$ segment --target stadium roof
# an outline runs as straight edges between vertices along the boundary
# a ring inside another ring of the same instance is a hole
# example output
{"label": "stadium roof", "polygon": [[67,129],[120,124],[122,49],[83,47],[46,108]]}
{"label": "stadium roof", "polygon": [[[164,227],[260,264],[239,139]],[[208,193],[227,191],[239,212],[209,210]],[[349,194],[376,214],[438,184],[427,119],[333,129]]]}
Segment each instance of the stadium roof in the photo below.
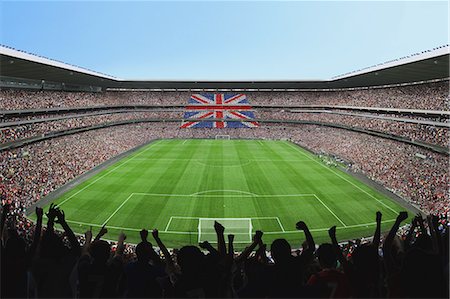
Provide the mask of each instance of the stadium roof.
{"label": "stadium roof", "polygon": [[257,89],[261,90],[268,89],[321,89],[352,88],[401,84],[449,78],[449,63],[450,45],[445,45],[433,49],[414,54],[356,71],[334,77],[328,80],[304,81],[178,81],[153,81],[120,79],[115,77],[50,59],[20,51],[4,46],[0,46],[0,77],[5,78],[14,78],[60,83],[76,86],[96,86],[105,89],[197,89],[201,90],[208,89],[239,89],[248,90]]}

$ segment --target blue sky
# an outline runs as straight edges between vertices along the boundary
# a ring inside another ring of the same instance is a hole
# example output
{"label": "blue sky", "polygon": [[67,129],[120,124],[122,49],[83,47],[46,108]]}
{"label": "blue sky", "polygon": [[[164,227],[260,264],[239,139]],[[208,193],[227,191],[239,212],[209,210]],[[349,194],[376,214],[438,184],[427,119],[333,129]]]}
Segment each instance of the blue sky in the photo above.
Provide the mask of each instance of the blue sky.
{"label": "blue sky", "polygon": [[290,1],[286,2],[276,1],[204,1],[200,2],[182,1],[147,1],[131,2],[120,1],[78,2],[58,1],[0,1],[0,43],[14,48],[126,79],[173,80],[294,80],[323,79],[449,43],[448,38],[448,1],[330,1]]}

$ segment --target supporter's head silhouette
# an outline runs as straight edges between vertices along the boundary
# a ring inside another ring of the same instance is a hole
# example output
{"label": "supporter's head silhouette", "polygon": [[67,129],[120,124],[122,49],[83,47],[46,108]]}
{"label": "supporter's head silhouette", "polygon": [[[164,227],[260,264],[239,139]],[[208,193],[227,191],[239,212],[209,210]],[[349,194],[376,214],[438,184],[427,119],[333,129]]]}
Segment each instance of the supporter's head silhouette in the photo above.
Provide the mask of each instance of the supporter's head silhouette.
{"label": "supporter's head silhouette", "polygon": [[370,280],[375,281],[377,277],[378,273],[378,269],[379,261],[378,255],[377,248],[371,244],[364,244],[355,249],[352,256],[353,264],[354,262],[356,272],[361,276],[360,278],[365,277],[366,280]]}
{"label": "supporter's head silhouette", "polygon": [[8,230],[8,235],[10,236],[7,241],[5,245],[5,253],[9,260],[10,259],[23,258],[25,255],[25,251],[26,245],[24,240],[18,236],[17,232],[14,228],[14,230]]}
{"label": "supporter's head silhouette", "polygon": [[148,263],[151,257],[152,247],[152,245],[148,242],[140,242],[136,247],[136,254],[138,261],[146,263]]}
{"label": "supporter's head silhouette", "polygon": [[284,263],[282,262],[288,261],[291,256],[291,247],[289,243],[284,239],[277,239],[275,240],[274,240],[271,246],[271,254],[276,264],[277,263]]}
{"label": "supporter's head silhouette", "polygon": [[322,244],[321,244],[317,250],[317,256],[319,260],[320,264],[322,268],[335,268],[337,265],[337,256],[332,244],[326,243]]}
{"label": "supporter's head silhouette", "polygon": [[49,231],[46,231],[43,235],[40,243],[41,245],[41,257],[46,258],[53,258],[58,259],[64,256],[65,253],[67,249],[64,245],[64,244],[61,238],[53,232]]}
{"label": "supporter's head silhouette", "polygon": [[201,269],[204,257],[204,254],[195,246],[183,246],[178,252],[177,257],[177,261],[183,273],[196,272],[197,272]]}
{"label": "supporter's head silhouette", "polygon": [[95,241],[91,246],[90,251],[92,258],[93,258],[95,263],[104,264],[107,262],[110,256],[111,247],[109,243],[105,241],[101,240],[97,241]]}
{"label": "supporter's head silhouette", "polygon": [[429,235],[425,234],[420,234],[422,235],[419,235],[414,243],[414,247],[419,248],[424,250],[428,250],[432,248],[432,241]]}

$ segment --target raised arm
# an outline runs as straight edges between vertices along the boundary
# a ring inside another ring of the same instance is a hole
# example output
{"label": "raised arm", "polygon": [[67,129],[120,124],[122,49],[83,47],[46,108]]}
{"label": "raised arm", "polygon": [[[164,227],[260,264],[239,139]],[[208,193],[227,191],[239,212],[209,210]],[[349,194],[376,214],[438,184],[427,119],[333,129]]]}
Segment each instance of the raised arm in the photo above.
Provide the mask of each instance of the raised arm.
{"label": "raised arm", "polygon": [[93,243],[94,242],[95,242],[101,239],[101,237],[105,235],[107,232],[107,227],[106,229],[105,225],[103,225],[98,233],[94,239]]}
{"label": "raised arm", "polygon": [[256,252],[256,259],[265,264],[269,263],[269,260],[266,254],[266,244],[265,244],[261,242],[260,241],[259,246]]}
{"label": "raised arm", "polygon": [[410,247],[413,236],[418,223],[417,222],[417,217],[418,216],[414,217],[412,221],[409,229],[404,241],[405,247],[406,248]]}
{"label": "raised arm", "polygon": [[170,273],[170,274],[175,273],[176,269],[175,265],[169,252],[167,248],[162,241],[159,236],[159,233],[157,229],[155,229],[152,231],[152,235],[156,242],[158,246],[161,250],[164,256],[167,267]]}
{"label": "raised arm", "polygon": [[386,238],[383,245],[383,255],[386,267],[386,269],[388,273],[393,271],[395,267],[395,264],[391,253],[391,249],[393,242],[395,236],[397,232],[402,221],[406,220],[408,216],[407,212],[405,211],[401,211],[403,212],[400,212],[396,219],[396,220]]}
{"label": "raised arm", "polygon": [[126,235],[122,232],[119,234],[117,246],[115,254],[115,257],[122,257],[124,252],[125,247],[125,243],[124,242],[126,239]]}
{"label": "raised arm", "polygon": [[29,256],[32,257],[34,256],[40,240],[42,230],[43,214],[43,209],[36,206],[35,211],[37,218],[33,239],[33,241],[30,247],[29,252]]}
{"label": "raised arm", "polygon": [[199,242],[199,247],[203,249],[208,250],[209,253],[215,255],[213,254],[218,254],[218,253],[217,249],[212,246],[208,241],[204,241],[200,243]]}
{"label": "raised arm", "polygon": [[431,254],[435,254],[436,255],[440,254],[440,247],[437,230],[437,219],[432,215],[428,215],[427,217],[427,221],[431,236],[432,244],[432,250]]}
{"label": "raised arm", "polygon": [[49,210],[46,214],[47,218],[48,218],[46,230],[48,232],[53,232],[54,230],[54,225],[55,219],[57,215],[57,207],[52,203],[49,208]]}
{"label": "raised arm", "polygon": [[3,234],[5,226],[7,215],[10,209],[10,204],[4,204],[2,208],[1,218],[0,223],[0,241],[4,242],[3,241]]}
{"label": "raised arm", "polygon": [[255,233],[253,240],[253,241],[250,246],[249,246],[234,260],[238,263],[242,262],[242,261],[246,260],[251,253],[256,247],[256,246],[262,242],[262,240],[263,232],[258,230]]}
{"label": "raised arm", "polygon": [[91,225],[90,229],[85,232],[85,242],[82,248],[81,255],[89,255],[89,252],[90,246],[92,243],[92,236],[93,238],[92,231],[92,227]]}
{"label": "raised arm", "polygon": [[331,240],[334,250],[339,261],[343,268],[346,273],[349,273],[349,265],[347,260],[344,256],[340,247],[337,240],[336,233],[336,226],[332,226],[328,231],[329,236]]}
{"label": "raised arm", "polygon": [[214,228],[217,236],[218,248],[218,253],[223,256],[226,255],[226,245],[225,241],[224,232],[225,229],[219,222],[215,221],[214,224]]}
{"label": "raised arm", "polygon": [[236,237],[232,234],[231,234],[229,235],[228,236],[228,255],[233,258],[234,256],[234,246],[233,241],[234,243],[234,237]]}
{"label": "raised arm", "polygon": [[376,228],[373,239],[372,243],[377,250],[378,250],[380,244],[381,228],[382,213],[379,211],[377,211],[376,214]]}
{"label": "raised arm", "polygon": [[160,257],[155,251],[153,248],[152,244],[147,240],[148,236],[148,230],[144,229],[143,228],[140,232],[141,242],[148,243],[151,245],[150,259],[156,264],[162,264],[163,262]]}
{"label": "raised arm", "polygon": [[81,252],[81,248],[78,240],[70,227],[65,220],[65,215],[63,210],[57,209],[56,210],[56,219],[57,217],[56,223],[59,223],[62,227],[64,229],[65,233],[69,240],[71,246],[71,250],[75,255],[80,256]]}
{"label": "raised arm", "polygon": [[[297,221],[296,227],[298,230],[302,230],[305,234],[306,239],[308,247],[306,251],[310,254],[313,254],[315,250],[315,243],[313,238],[305,222],[301,221],[299,221],[298,223]],[[302,255],[305,254],[305,250],[302,254]]]}

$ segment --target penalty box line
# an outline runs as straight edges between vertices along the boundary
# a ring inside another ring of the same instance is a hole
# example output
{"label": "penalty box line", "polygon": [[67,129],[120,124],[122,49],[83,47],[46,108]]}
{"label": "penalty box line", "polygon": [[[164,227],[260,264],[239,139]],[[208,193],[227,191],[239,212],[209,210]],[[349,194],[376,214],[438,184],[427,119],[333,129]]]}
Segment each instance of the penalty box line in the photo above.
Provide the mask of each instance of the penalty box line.
{"label": "penalty box line", "polygon": [[[102,226],[107,224],[109,220],[113,218],[116,213],[128,202],[131,197],[135,195],[158,196],[184,196],[182,197],[188,196],[199,195],[197,194],[186,195],[176,194],[163,194],[141,193],[131,193],[107,219],[103,222]],[[284,196],[310,196],[316,198],[344,227],[348,227],[328,206],[315,194],[293,194]],[[165,228],[164,232],[168,232],[170,224],[174,218],[177,219],[199,219],[205,217],[195,217],[171,216]],[[247,217],[245,218],[256,219],[254,220],[261,219],[276,219],[282,231],[280,232],[286,232],[279,218],[274,216],[275,217]],[[255,194],[250,197],[265,197],[260,195]],[[279,196],[277,195],[266,195],[269,196]],[[244,219],[243,217],[238,219]]]}
{"label": "penalty box line", "polygon": [[[285,232],[285,229],[282,224],[279,218],[279,217],[274,216],[250,217],[230,218],[210,217],[204,217],[184,216],[171,216],[163,232],[168,232],[166,233],[175,232],[170,230],[169,231],[170,223],[171,225],[173,219],[182,219],[195,220],[199,220],[199,224],[200,223],[200,219],[209,219],[222,220],[220,219],[229,220],[235,220],[250,219],[250,221],[254,220],[265,219],[272,219],[276,220],[281,230],[280,232]],[[239,234],[248,234],[246,233],[236,233]]]}

